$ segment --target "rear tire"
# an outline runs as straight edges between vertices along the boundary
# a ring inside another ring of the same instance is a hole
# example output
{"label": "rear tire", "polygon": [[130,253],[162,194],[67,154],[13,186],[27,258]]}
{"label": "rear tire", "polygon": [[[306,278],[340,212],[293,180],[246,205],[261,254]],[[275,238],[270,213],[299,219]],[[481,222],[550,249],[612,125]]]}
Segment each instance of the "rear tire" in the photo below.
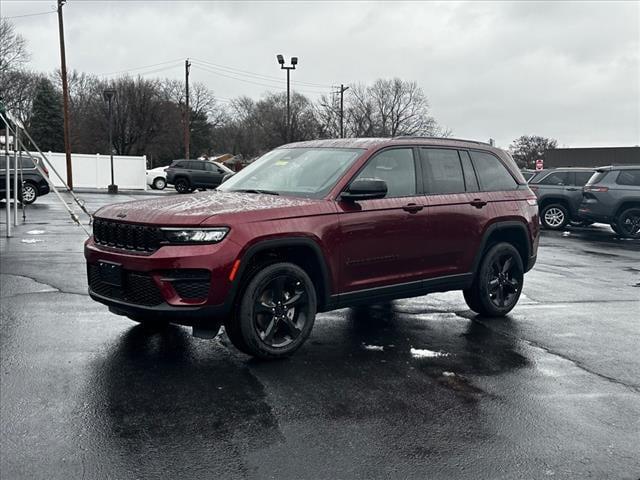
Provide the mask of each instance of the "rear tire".
{"label": "rear tire", "polygon": [[522,291],[524,276],[523,262],[518,251],[513,245],[503,242],[495,245],[488,249],[481,260],[479,269],[470,288],[463,291],[464,297],[469,308],[482,316],[493,317],[503,317],[515,307]]}
{"label": "rear tire", "polygon": [[562,204],[549,204],[544,207],[540,213],[540,220],[543,227],[552,230],[563,230],[569,221],[569,212]]}
{"label": "rear tire", "polygon": [[625,237],[632,238],[640,238],[640,207],[632,207],[623,211],[617,218],[616,224],[619,234]]}
{"label": "rear tire", "polygon": [[179,193],[184,194],[189,193],[192,191],[190,183],[188,179],[184,178],[179,178],[175,180],[174,184],[175,190]]}
{"label": "rear tire", "polygon": [[265,359],[275,359],[289,357],[306,341],[313,327],[317,308],[316,292],[313,283],[307,273],[295,264],[282,262],[269,265],[257,271],[248,281],[240,300],[233,324],[226,327],[227,333],[230,339],[238,349],[255,357]]}
{"label": "rear tire", "polygon": [[37,198],[38,194],[37,187],[33,184],[29,182],[25,182],[22,188],[20,198],[21,203],[28,205],[34,203]]}
{"label": "rear tire", "polygon": [[164,190],[166,186],[166,181],[165,179],[161,177],[156,177],[158,178],[155,178],[152,185],[154,189],[159,190]]}

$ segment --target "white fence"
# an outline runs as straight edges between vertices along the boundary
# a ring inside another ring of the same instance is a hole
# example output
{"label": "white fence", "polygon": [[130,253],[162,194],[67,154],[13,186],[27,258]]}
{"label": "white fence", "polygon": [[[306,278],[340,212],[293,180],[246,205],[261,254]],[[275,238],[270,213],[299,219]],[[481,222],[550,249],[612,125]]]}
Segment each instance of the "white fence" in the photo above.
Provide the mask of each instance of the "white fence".
{"label": "white fence", "polygon": [[[81,154],[71,153],[74,188],[87,188],[106,189],[111,182],[110,157],[106,155],[96,154]],[[146,156],[114,156],[114,182],[121,189],[146,190]],[[64,153],[44,152],[48,159],[58,172],[62,178],[66,180],[66,157]],[[63,185],[54,173],[50,171],[50,177],[56,187]],[[38,155],[37,151],[31,154]]]}

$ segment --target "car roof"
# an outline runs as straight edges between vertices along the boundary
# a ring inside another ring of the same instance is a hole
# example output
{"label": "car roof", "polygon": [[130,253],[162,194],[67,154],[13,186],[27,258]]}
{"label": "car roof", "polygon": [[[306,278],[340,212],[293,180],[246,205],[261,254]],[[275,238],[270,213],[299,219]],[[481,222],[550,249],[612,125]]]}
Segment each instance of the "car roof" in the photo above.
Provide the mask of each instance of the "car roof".
{"label": "car roof", "polygon": [[595,168],[595,170],[600,171],[621,170],[633,170],[640,169],[640,165],[610,165],[608,166],[604,166]]}
{"label": "car roof", "polygon": [[377,137],[369,138],[355,138],[333,139],[314,140],[291,143],[284,145],[278,148],[346,148],[375,149],[386,146],[403,145],[418,145],[441,146],[475,149],[479,148],[497,152],[503,151],[487,143],[473,140],[439,137],[399,136],[400,137],[382,138]]}

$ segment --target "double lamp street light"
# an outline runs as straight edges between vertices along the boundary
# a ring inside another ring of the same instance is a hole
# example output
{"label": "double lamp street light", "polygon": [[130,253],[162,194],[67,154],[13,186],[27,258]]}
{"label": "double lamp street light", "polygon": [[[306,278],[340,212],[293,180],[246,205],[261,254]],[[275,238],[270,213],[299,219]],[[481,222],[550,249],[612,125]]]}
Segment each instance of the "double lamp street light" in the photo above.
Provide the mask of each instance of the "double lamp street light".
{"label": "double lamp street light", "polygon": [[285,66],[285,61],[283,55],[279,54],[277,56],[277,60],[281,67],[283,69],[287,71],[287,120],[286,141],[289,142],[291,141],[291,135],[290,112],[290,71],[295,69],[298,62],[298,57],[291,57],[291,66]]}

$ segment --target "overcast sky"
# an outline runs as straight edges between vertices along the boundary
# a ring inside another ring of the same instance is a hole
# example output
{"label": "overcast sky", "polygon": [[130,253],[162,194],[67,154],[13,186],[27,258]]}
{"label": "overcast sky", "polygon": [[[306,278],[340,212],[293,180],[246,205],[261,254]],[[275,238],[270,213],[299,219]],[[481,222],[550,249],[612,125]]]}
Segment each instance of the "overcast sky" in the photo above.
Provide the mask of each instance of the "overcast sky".
{"label": "overcast sky", "polygon": [[[191,81],[206,83],[223,102],[240,94],[257,98],[267,91],[285,88],[285,71],[280,71],[274,55],[299,56],[298,69],[292,73],[293,88],[313,97],[332,90],[330,86],[393,77],[416,81],[427,94],[436,120],[459,137],[486,140],[491,137],[504,147],[521,134],[534,134],[556,138],[561,146],[627,146],[640,144],[640,2],[475,2],[471,3],[389,2],[275,2],[103,1],[69,0],[64,8],[68,68],[98,74],[126,71],[135,74],[184,78],[184,58],[192,58]],[[51,71],[59,66],[57,16],[53,13],[11,19],[28,42],[33,70]],[[0,15],[12,17],[55,10],[55,0],[26,1],[1,0]]]}

